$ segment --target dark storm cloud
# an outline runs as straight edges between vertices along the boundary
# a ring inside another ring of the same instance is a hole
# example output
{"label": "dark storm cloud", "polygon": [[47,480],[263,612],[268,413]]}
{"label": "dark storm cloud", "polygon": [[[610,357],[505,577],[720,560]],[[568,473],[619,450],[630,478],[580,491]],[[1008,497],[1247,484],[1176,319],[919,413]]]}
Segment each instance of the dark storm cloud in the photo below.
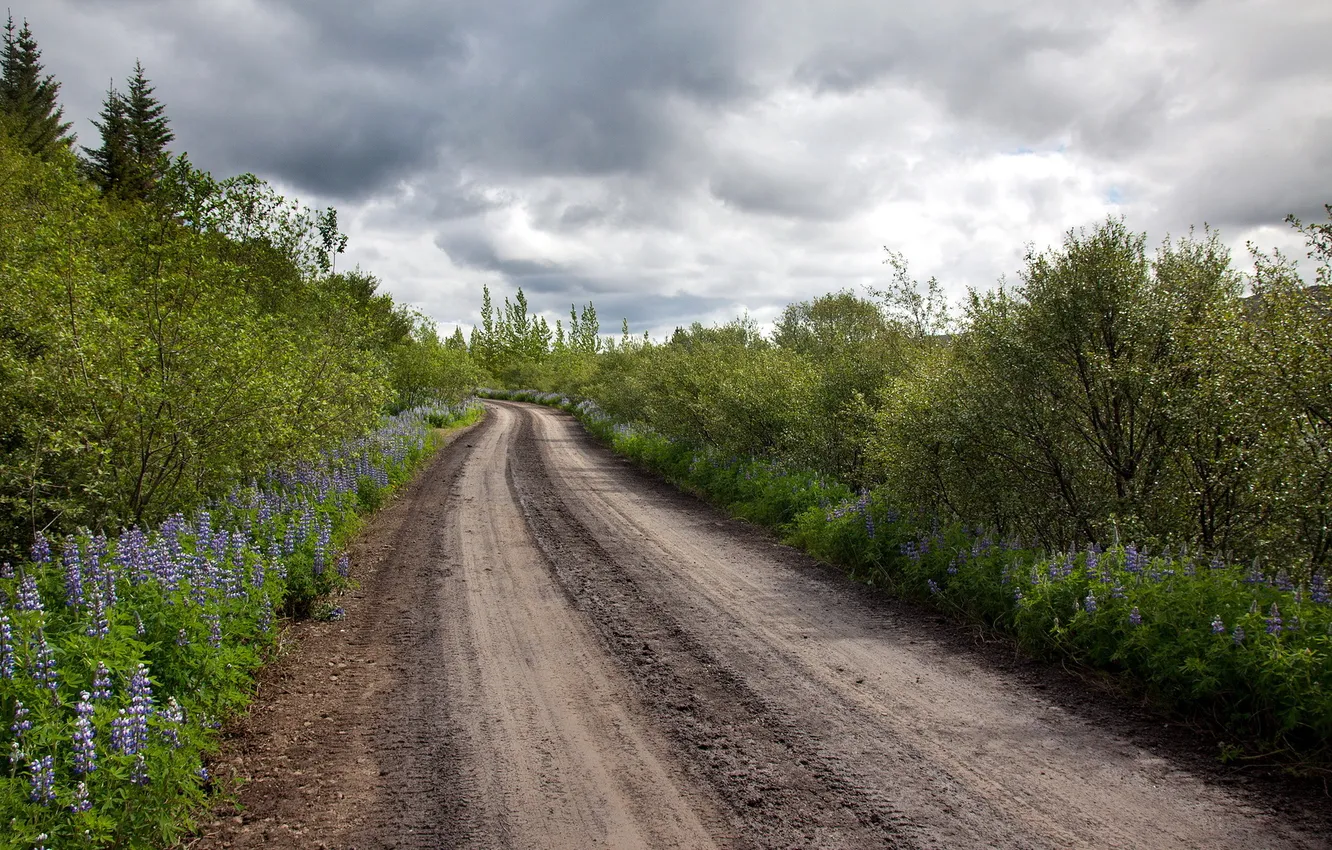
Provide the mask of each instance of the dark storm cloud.
{"label": "dark storm cloud", "polygon": [[[282,181],[329,198],[360,198],[389,188],[404,175],[429,169],[441,154],[484,171],[510,175],[603,174],[649,170],[680,143],[680,131],[661,104],[670,97],[720,106],[746,91],[726,42],[730,14],[701,1],[664,4],[642,0],[607,0],[539,6],[526,2],[449,4],[411,0],[373,4],[335,0],[272,0],[255,4],[253,16],[229,15],[225,24],[201,2],[92,4],[92,9],[117,18],[136,8],[145,19],[145,37],[164,40],[167,55],[147,65],[169,107],[180,145],[218,171],[262,170]],[[68,2],[63,14],[84,12]]]}
{"label": "dark storm cloud", "polygon": [[[955,240],[983,230],[993,243],[1061,232],[1123,198],[1136,226],[1176,230],[1206,220],[1233,230],[1278,222],[1287,211],[1320,219],[1320,204],[1332,198],[1328,100],[1332,3],[1291,0],[1244,4],[1149,0],[1127,5],[1078,0],[677,0],[385,0],[29,0],[31,18],[72,118],[94,116],[109,77],[121,80],[142,57],[177,132],[176,148],[219,176],[246,170],[361,213],[366,228],[446,252],[468,285],[494,274],[554,303],[594,293],[612,314],[661,310],[654,329],[729,308],[728,300],[664,290],[661,279],[688,280],[692,291],[724,292],[758,311],[789,298],[790,279],[769,280],[775,269],[828,264],[830,290],[860,278],[854,251],[878,252],[881,209],[890,204],[922,224],[917,234],[968,284],[987,286],[986,264],[1009,267],[1009,249],[955,259]],[[438,253],[411,260],[413,287],[437,272]],[[1043,152],[1039,168],[999,161],[1024,148]],[[548,244],[574,263],[529,254]],[[515,221],[539,235],[515,242]],[[373,249],[392,261],[392,238]]]}
{"label": "dark storm cloud", "polygon": [[1227,233],[1237,233],[1249,228],[1281,222],[1289,213],[1306,220],[1325,219],[1324,204],[1332,202],[1332,143],[1332,117],[1318,122],[1315,131],[1306,137],[1298,135],[1275,140],[1265,150],[1237,150],[1211,161],[1204,158],[1182,173],[1175,187],[1176,205],[1187,220],[1196,223],[1208,222]]}

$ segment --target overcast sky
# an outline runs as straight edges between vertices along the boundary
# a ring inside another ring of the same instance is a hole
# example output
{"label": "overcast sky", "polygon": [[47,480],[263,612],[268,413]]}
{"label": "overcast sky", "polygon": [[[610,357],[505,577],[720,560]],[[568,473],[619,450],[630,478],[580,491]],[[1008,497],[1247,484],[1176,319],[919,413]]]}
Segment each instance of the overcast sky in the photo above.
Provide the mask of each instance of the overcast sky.
{"label": "overcast sky", "polygon": [[888,281],[883,246],[904,253],[918,277],[936,275],[952,297],[1018,274],[1025,245],[1054,246],[1066,230],[1119,215],[1155,240],[1208,222],[1241,251],[1246,239],[1304,254],[1281,221],[1287,212],[1319,220],[1332,193],[1332,6],[1327,0],[1095,0],[485,0],[383,0],[14,0],[13,15],[28,19],[84,145],[99,143],[91,125],[106,90],[142,60],[178,136],[174,148],[219,177],[250,170],[311,205],[336,204],[350,239],[348,259],[381,277],[388,292],[433,316],[445,332],[475,322],[483,283],[500,300],[521,285],[533,305],[555,319],[574,302],[595,301],[605,331],[617,331],[621,316],[657,337],[680,323],[724,321],[744,312],[767,323],[790,301]]}

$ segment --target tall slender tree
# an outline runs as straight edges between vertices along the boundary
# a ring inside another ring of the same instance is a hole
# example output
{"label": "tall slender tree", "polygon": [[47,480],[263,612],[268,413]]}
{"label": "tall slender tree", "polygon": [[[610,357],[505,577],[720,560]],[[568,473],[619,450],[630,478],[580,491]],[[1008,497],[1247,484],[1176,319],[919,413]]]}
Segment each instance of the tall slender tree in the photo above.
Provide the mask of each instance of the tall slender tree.
{"label": "tall slender tree", "polygon": [[137,60],[126,91],[123,95],[112,86],[108,91],[99,122],[94,122],[102,137],[102,146],[96,149],[84,148],[90,176],[106,193],[141,199],[148,196],[169,165],[169,151],[166,146],[175,138],[165,114],[165,107],[154,95],[154,88],[146,77],[142,64]]}
{"label": "tall slender tree", "polygon": [[27,21],[18,30],[11,13],[5,26],[0,52],[0,128],[33,153],[47,158],[57,151],[70,148],[76,139],[69,133],[71,122],[63,121],[63,109],[56,103],[60,85],[51,74],[43,76],[39,50]]}
{"label": "tall slender tree", "polygon": [[134,159],[137,168],[140,185],[135,187],[140,196],[146,195],[161,177],[167,168],[169,153],[168,146],[175,138],[165,114],[165,106],[154,97],[154,88],[146,77],[141,63],[137,59],[125,98],[126,114]]}
{"label": "tall slender tree", "polygon": [[92,122],[102,137],[102,147],[95,149],[82,147],[85,157],[85,169],[89,177],[106,193],[116,192],[126,180],[131,170],[131,148],[125,102],[113,85],[108,89],[99,120]]}

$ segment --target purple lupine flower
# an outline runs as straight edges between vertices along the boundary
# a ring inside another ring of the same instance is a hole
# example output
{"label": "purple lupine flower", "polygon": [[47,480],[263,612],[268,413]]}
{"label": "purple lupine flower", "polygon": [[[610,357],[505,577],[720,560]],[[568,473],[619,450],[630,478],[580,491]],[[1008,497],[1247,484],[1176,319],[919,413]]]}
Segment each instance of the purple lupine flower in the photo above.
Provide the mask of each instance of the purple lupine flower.
{"label": "purple lupine flower", "polygon": [[200,510],[196,516],[194,534],[197,541],[202,545],[211,540],[212,536],[211,519],[211,514],[206,510]]}
{"label": "purple lupine flower", "polygon": [[127,572],[132,583],[137,585],[146,580],[148,575],[148,553],[147,538],[137,526],[133,526],[129,529],[122,531],[117,541],[115,561],[120,568]]}
{"label": "purple lupine flower", "polygon": [[52,756],[48,755],[32,760],[29,765],[30,777],[30,791],[29,798],[31,802],[47,805],[55,801],[55,782],[54,761]]}
{"label": "purple lupine flower", "polygon": [[1212,633],[1218,635],[1225,633],[1225,626],[1219,614],[1213,616],[1211,623]]}
{"label": "purple lupine flower", "polygon": [[1277,604],[1273,602],[1266,620],[1266,632],[1269,634],[1278,635],[1282,632],[1283,622]]}
{"label": "purple lupine flower", "polygon": [[160,721],[158,729],[164,740],[174,749],[178,749],[180,745],[180,728],[185,722],[185,713],[174,697],[171,697],[167,707],[156,714]]}
{"label": "purple lupine flower", "polygon": [[62,560],[65,576],[66,605],[70,607],[81,607],[84,603],[83,568],[80,550],[76,541],[72,538],[67,538],[63,547]]}
{"label": "purple lupine flower", "polygon": [[214,648],[218,648],[221,646],[222,638],[220,615],[215,613],[205,615],[204,618],[209,624],[209,644]]}
{"label": "purple lupine flower", "polygon": [[1092,593],[1088,593],[1084,600],[1084,607],[1086,612],[1090,614],[1096,613],[1098,605],[1096,597]]}
{"label": "purple lupine flower", "polygon": [[1133,574],[1139,574],[1142,570],[1143,559],[1134,544],[1130,543],[1125,547],[1124,554],[1124,568],[1126,572]]}
{"label": "purple lupine flower", "polygon": [[1115,585],[1111,590],[1111,597],[1115,599],[1125,599],[1127,595],[1125,589],[1120,585]]}
{"label": "purple lupine flower", "polygon": [[1275,584],[1278,589],[1284,592],[1292,592],[1295,588],[1295,586],[1286,570],[1282,569],[1278,573],[1275,579]]}
{"label": "purple lupine flower", "polygon": [[177,638],[175,642],[178,647],[184,648],[189,646],[190,644],[188,633],[186,629],[182,628],[178,630]]}
{"label": "purple lupine flower", "polygon": [[52,691],[53,697],[58,689],[58,677],[56,669],[54,653],[43,632],[39,631],[36,639],[33,644],[34,653],[31,674],[36,681]]}
{"label": "purple lupine flower", "polygon": [[207,783],[211,777],[209,772],[206,766],[201,764],[194,774],[199,778],[201,782]]}
{"label": "purple lupine flower", "polygon": [[146,763],[146,755],[141,751],[135,754],[135,760],[131,770],[131,782],[137,785],[144,786],[148,785],[150,780]]}
{"label": "purple lupine flower", "polygon": [[135,744],[133,736],[130,730],[131,722],[126,709],[121,709],[112,720],[110,733],[111,747],[115,750],[124,753],[131,751]]}
{"label": "purple lupine flower", "polygon": [[90,811],[92,806],[86,781],[79,781],[76,786],[74,798],[70,805],[70,809],[71,813],[77,814]]}
{"label": "purple lupine flower", "polygon": [[1310,598],[1313,603],[1325,605],[1329,603],[1329,594],[1325,576],[1320,572],[1315,572],[1311,578],[1310,583]]}
{"label": "purple lupine flower", "polygon": [[110,699],[112,695],[112,682],[110,673],[104,662],[98,662],[93,681],[91,696],[92,700],[99,700]]}
{"label": "purple lupine flower", "polygon": [[1134,606],[1131,610],[1128,618],[1131,625],[1136,627],[1142,625],[1142,617],[1138,607]]}
{"label": "purple lupine flower", "polygon": [[42,611],[43,607],[35,576],[31,573],[25,571],[21,577],[18,592],[18,597],[15,604],[15,609],[19,611]]}
{"label": "purple lupine flower", "polygon": [[315,575],[318,576],[322,574],[325,567],[326,552],[329,542],[329,536],[326,530],[327,526],[321,521],[317,523],[315,547],[313,557],[313,570]]}
{"label": "purple lupine flower", "polygon": [[946,572],[950,575],[957,575],[959,570],[958,566],[959,562],[958,556],[956,556],[951,560]]}
{"label": "purple lupine flower", "polygon": [[1246,584],[1255,585],[1264,583],[1265,580],[1259,566],[1259,560],[1256,556],[1248,572],[1243,580]]}
{"label": "purple lupine flower", "polygon": [[108,587],[111,583],[111,572],[106,568],[107,541],[104,535],[99,534],[90,540],[86,550],[86,564],[84,570],[85,584],[91,584],[91,589],[94,594],[100,594],[104,596],[108,593],[114,594],[113,588],[108,591]]}
{"label": "purple lupine flower", "polygon": [[109,633],[109,620],[106,613],[106,608],[103,598],[99,595],[93,595],[92,600],[92,615],[85,629],[85,633],[88,637],[105,638]]}
{"label": "purple lupine flower", "polygon": [[32,729],[32,722],[27,719],[30,712],[21,701],[15,700],[14,722],[10,727],[10,731],[14,734],[16,738],[22,738],[23,734]]}
{"label": "purple lupine flower", "polygon": [[1234,644],[1239,645],[1244,642],[1246,635],[1244,629],[1237,625],[1232,634],[1232,639]]}
{"label": "purple lupine flower", "polygon": [[73,737],[74,751],[74,770],[81,775],[86,775],[94,771],[96,767],[95,732],[91,719],[94,710],[89,692],[83,691],[76,707],[75,732]]}
{"label": "purple lupine flower", "polygon": [[41,565],[50,561],[51,557],[51,552],[49,542],[42,532],[38,531],[34,536],[30,552],[32,562],[37,565]]}
{"label": "purple lupine flower", "polygon": [[1014,602],[1020,605],[1023,601],[1024,597],[1020,588],[1014,588]]}
{"label": "purple lupine flower", "polygon": [[1224,569],[1226,565],[1224,561],[1219,554],[1213,556],[1209,564],[1210,569],[1215,571]]}
{"label": "purple lupine flower", "polygon": [[1093,546],[1088,548],[1085,557],[1085,570],[1088,575],[1094,574],[1097,571],[1100,559],[1100,553],[1093,543]]}
{"label": "purple lupine flower", "polygon": [[16,668],[14,639],[11,621],[6,613],[0,613],[0,677],[12,680]]}
{"label": "purple lupine flower", "polygon": [[112,722],[112,746],[124,754],[133,755],[140,753],[148,738],[148,719],[153,713],[151,685],[147,673],[147,667],[143,664],[139,664],[135,674],[131,677],[130,688],[130,706],[120,710]]}
{"label": "purple lupine flower", "polygon": [[8,561],[0,562],[0,579],[6,580],[13,579],[15,575],[12,564]]}
{"label": "purple lupine flower", "polygon": [[932,594],[937,594],[941,593],[941,589],[934,579],[928,579],[927,582],[929,589]]}

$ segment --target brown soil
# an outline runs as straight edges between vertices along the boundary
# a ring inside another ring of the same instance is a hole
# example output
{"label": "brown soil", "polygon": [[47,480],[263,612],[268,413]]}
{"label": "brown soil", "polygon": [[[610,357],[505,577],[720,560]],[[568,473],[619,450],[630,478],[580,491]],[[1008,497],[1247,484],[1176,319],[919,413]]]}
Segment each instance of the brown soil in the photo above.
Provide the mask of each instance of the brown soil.
{"label": "brown soil", "polygon": [[267,672],[254,711],[232,731],[218,768],[248,780],[239,793],[240,811],[222,813],[194,843],[204,847],[436,848],[969,847],[1326,848],[1332,824],[1317,790],[1272,780],[1239,783],[1198,749],[1206,743],[1054,671],[1023,662],[921,609],[883,599],[756,530],[654,481],[593,443],[570,417],[541,407],[492,402],[487,418],[443,450],[428,469],[368,526],[352,555],[359,590],[345,597],[346,620],[293,627],[294,650]]}

